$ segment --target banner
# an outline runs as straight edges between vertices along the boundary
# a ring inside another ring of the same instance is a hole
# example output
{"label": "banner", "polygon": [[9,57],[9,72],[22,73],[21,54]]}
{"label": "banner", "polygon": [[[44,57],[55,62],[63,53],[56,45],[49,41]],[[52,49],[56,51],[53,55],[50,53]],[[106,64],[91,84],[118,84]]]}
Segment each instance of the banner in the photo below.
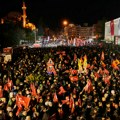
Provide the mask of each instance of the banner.
{"label": "banner", "polygon": [[113,19],[110,23],[110,31],[111,35],[114,35],[114,23]]}

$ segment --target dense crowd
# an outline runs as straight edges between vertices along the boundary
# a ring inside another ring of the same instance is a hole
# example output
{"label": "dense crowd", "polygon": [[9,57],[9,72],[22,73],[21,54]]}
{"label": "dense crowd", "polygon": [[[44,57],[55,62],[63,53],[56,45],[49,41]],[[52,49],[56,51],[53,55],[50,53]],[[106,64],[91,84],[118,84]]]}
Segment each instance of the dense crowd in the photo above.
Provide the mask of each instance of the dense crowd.
{"label": "dense crowd", "polygon": [[[66,47],[50,48],[46,48],[28,49],[30,48],[22,49],[18,48],[14,49],[12,61],[6,64],[2,63],[0,65],[0,120],[114,120],[120,120],[120,61],[120,57],[119,46],[96,46],[88,47],[90,46],[76,47]],[[48,72],[47,63],[51,57],[56,74],[53,72]]]}

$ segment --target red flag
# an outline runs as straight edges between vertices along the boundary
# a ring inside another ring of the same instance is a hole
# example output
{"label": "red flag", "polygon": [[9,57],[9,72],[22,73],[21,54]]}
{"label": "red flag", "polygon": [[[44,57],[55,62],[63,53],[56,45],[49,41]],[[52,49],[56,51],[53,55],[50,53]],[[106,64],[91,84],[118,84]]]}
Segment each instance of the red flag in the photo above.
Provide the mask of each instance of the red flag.
{"label": "red flag", "polygon": [[105,58],[104,55],[104,52],[102,50],[101,58],[102,62]]}
{"label": "red flag", "polygon": [[4,86],[4,90],[7,91],[9,90],[8,85],[6,83]]}
{"label": "red flag", "polygon": [[106,69],[104,69],[103,72],[105,74],[109,74],[109,71]]}
{"label": "red flag", "polygon": [[78,81],[78,76],[71,76],[69,77],[71,82],[75,82]]}
{"label": "red flag", "polygon": [[32,84],[30,84],[30,87],[32,91],[31,92],[32,95],[36,97],[37,95],[35,86],[32,82]]}
{"label": "red flag", "polygon": [[17,94],[16,97],[16,105],[19,106],[21,104],[22,105],[26,108],[28,108],[30,101],[30,99],[31,98],[20,95]]}
{"label": "red flag", "polygon": [[16,97],[16,104],[18,107],[18,109],[16,113],[16,116],[19,115],[20,111],[21,113],[22,107],[23,106],[26,108],[28,108],[30,102],[30,98],[20,95],[17,94]]}
{"label": "red flag", "polygon": [[100,77],[99,73],[95,72],[94,74],[96,78],[99,78]]}
{"label": "red flag", "polygon": [[60,95],[65,93],[66,92],[63,87],[62,85],[59,89],[60,89],[60,90],[58,94]]}
{"label": "red flag", "polygon": [[72,74],[73,75],[78,73],[78,71],[73,69],[70,69],[70,74]]}
{"label": "red flag", "polygon": [[70,97],[70,101],[69,106],[71,109],[71,113],[73,113],[75,109],[75,105],[73,96],[71,95]]}
{"label": "red flag", "polygon": [[84,89],[87,93],[91,93],[89,92],[93,91],[93,87],[91,82],[92,81],[88,80],[86,86],[85,85]]}
{"label": "red flag", "polygon": [[54,103],[58,102],[58,98],[56,93],[54,93],[53,100]]}
{"label": "red flag", "polygon": [[16,116],[18,116],[22,110],[22,105],[19,105],[16,113]]}
{"label": "red flag", "polygon": [[3,96],[3,93],[2,86],[0,86],[0,98],[4,97]]}
{"label": "red flag", "polygon": [[4,90],[9,91],[7,90],[11,90],[13,83],[11,79],[10,81],[9,77],[7,82],[4,86]]}
{"label": "red flag", "polygon": [[114,23],[113,19],[110,23],[110,29],[111,35],[114,35]]}
{"label": "red flag", "polygon": [[92,70],[94,67],[94,65],[92,64],[89,69]]}

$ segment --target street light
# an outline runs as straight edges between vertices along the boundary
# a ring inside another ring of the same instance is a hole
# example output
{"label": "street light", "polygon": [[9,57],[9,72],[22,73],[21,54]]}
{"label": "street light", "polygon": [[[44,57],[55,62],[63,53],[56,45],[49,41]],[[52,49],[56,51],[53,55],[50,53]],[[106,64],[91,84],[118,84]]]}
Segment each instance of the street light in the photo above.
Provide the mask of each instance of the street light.
{"label": "street light", "polygon": [[68,25],[68,21],[66,20],[64,20],[63,23],[64,26]]}

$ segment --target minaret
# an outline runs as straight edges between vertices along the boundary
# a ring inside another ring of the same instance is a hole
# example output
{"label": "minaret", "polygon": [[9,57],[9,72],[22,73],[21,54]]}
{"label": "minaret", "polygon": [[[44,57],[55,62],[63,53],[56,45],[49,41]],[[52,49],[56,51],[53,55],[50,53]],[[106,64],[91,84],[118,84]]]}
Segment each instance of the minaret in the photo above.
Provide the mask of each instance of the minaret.
{"label": "minaret", "polygon": [[22,15],[23,19],[23,26],[25,29],[26,24],[26,20],[27,16],[26,15],[26,9],[25,2],[23,2],[23,8],[22,6],[23,13],[23,17]]}

